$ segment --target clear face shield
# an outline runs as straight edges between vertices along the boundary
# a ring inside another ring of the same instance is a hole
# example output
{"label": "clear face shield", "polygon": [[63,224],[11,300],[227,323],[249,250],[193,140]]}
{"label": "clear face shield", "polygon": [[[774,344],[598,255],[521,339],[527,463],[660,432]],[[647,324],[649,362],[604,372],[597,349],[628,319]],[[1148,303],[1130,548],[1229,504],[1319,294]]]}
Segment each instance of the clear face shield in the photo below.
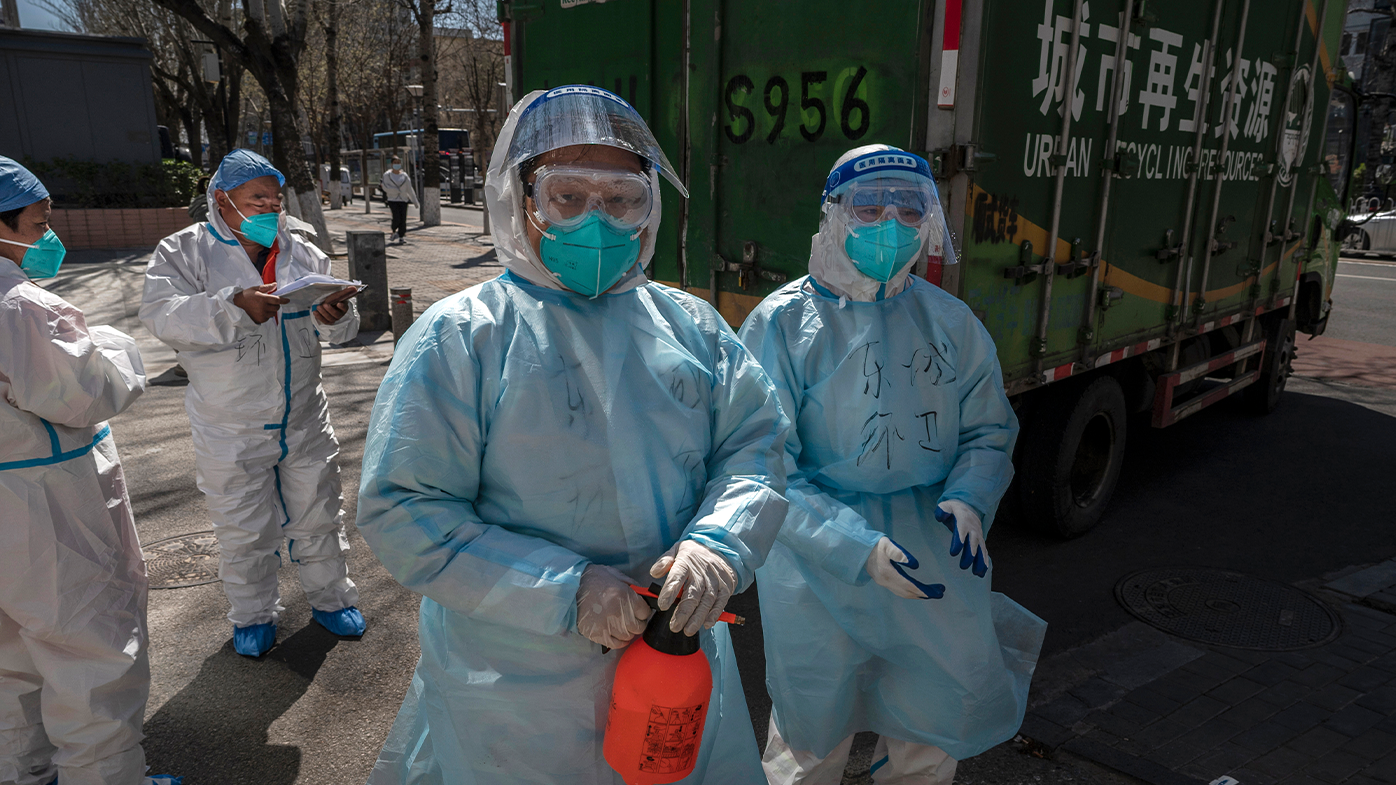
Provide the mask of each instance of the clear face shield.
{"label": "clear face shield", "polygon": [[577,145],[605,145],[629,151],[652,164],[687,198],[688,193],[650,130],[638,113],[621,98],[603,89],[582,85],[570,85],[549,90],[526,108],[520,116],[504,162],[505,170],[513,170],[526,161],[554,150]]}
{"label": "clear face shield", "polygon": [[908,269],[922,255],[938,264],[954,264],[953,251],[944,247],[944,240],[948,237],[943,212],[928,163],[923,158],[898,150],[883,147],[849,158],[832,171],[826,184],[823,211],[830,230],[843,233],[838,240],[848,258],[861,273],[878,282],[887,283]]}

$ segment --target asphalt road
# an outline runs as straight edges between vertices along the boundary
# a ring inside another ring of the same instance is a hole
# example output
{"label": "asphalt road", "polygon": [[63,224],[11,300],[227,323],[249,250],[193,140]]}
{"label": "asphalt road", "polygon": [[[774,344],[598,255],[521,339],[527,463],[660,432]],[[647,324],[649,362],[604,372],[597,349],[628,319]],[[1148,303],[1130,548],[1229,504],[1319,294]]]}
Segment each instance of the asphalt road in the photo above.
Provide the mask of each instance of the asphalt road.
{"label": "asphalt road", "polygon": [[[1346,566],[1376,562],[1396,555],[1388,490],[1396,455],[1396,390],[1357,388],[1295,379],[1276,413],[1257,419],[1228,404],[1215,407],[1162,432],[1136,422],[1115,499],[1097,530],[1067,543],[1004,521],[990,533],[994,586],[1050,622],[1044,658],[1062,654],[1132,621],[1114,600],[1113,587],[1123,575],[1148,567],[1176,564],[1217,566],[1290,582],[1312,581]],[[190,785],[221,783],[357,783],[365,780],[396,712],[418,654],[416,631],[417,597],[392,581],[351,525],[351,574],[360,586],[369,632],[360,641],[341,641],[313,625],[292,566],[282,568],[283,614],[278,645],[264,660],[250,661],[232,652],[225,602],[218,584],[152,592],[150,609],[153,686],[148,712],[146,749],[153,770],[190,775]],[[192,451],[180,380],[165,374],[130,411],[112,422],[126,471],[142,543],[210,529],[204,502],[194,483]],[[1343,263],[1338,284],[1329,335],[1396,346],[1396,265]],[[366,353],[324,370],[333,423],[341,441],[346,515],[352,522],[368,413],[386,365]],[[962,764],[959,783],[1117,783],[1130,781],[1073,761],[1044,761],[1021,754],[1010,744]],[[769,698],[765,695],[757,598],[752,591],[731,604],[754,621],[733,633],[758,739],[764,739]],[[849,771],[866,764],[869,740],[862,739]],[[455,210],[446,220],[479,220],[479,211]],[[846,783],[866,783],[866,775],[850,775]],[[96,273],[77,267],[66,275]]]}
{"label": "asphalt road", "polygon": [[1351,258],[1340,261],[1334,293],[1335,305],[1325,335],[1343,339],[1396,347],[1396,261],[1368,258],[1361,259]]}

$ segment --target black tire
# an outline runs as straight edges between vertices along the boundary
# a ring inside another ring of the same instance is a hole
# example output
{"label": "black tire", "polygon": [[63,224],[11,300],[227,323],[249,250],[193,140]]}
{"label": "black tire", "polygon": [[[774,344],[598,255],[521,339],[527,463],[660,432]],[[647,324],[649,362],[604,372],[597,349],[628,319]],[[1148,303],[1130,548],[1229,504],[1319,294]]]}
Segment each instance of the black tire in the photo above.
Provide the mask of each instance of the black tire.
{"label": "black tire", "polygon": [[1291,371],[1291,367],[1295,352],[1295,322],[1288,319],[1279,319],[1267,331],[1267,347],[1261,358],[1261,372],[1256,381],[1242,392],[1244,406],[1253,414],[1260,416],[1267,415],[1277,409]]}
{"label": "black tire", "polygon": [[1115,490],[1123,460],[1126,435],[1126,406],[1122,389],[1115,378],[1104,375],[1082,386],[1074,385],[1046,393],[1049,397],[1041,401],[1024,435],[1018,499],[1024,520],[1043,532],[1065,538],[1079,537],[1095,526],[1101,518]]}

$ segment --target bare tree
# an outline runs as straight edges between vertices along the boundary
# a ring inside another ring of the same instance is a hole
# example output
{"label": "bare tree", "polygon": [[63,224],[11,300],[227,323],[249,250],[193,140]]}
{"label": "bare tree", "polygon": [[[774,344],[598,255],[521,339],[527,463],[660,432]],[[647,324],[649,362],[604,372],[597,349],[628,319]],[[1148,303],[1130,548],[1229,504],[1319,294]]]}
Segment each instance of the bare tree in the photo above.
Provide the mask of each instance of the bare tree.
{"label": "bare tree", "polygon": [[195,163],[201,163],[202,137],[206,131],[210,144],[210,159],[216,163],[227,151],[233,141],[229,125],[236,126],[241,89],[241,68],[225,57],[220,78],[215,85],[203,79],[203,59],[207,46],[198,41],[199,35],[186,21],[164,9],[152,7],[144,0],[45,0],[41,4],[75,30],[97,34],[123,35],[144,38],[152,54],[152,74],[158,111],[163,123],[173,129],[182,128]]}
{"label": "bare tree", "polygon": [[328,145],[330,206],[331,210],[340,209],[342,197],[340,181],[340,153],[343,125],[339,102],[338,67],[338,42],[340,11],[338,0],[325,0],[322,24],[325,40],[325,56],[328,123],[327,134],[329,141]]}
{"label": "bare tree", "polygon": [[306,161],[302,141],[306,135],[299,103],[300,76],[299,65],[305,46],[309,17],[309,0],[242,0],[241,36],[226,22],[213,18],[197,0],[150,0],[155,4],[176,13],[231,57],[241,63],[260,85],[267,99],[272,125],[272,161],[286,177],[286,191],[292,210],[315,227],[321,247],[328,251],[330,244],[315,180]]}
{"label": "bare tree", "polygon": [[403,89],[403,75],[413,67],[417,38],[416,26],[409,12],[395,2],[363,2],[345,7],[342,28],[355,30],[353,36],[341,37],[339,51],[339,82],[342,117],[349,137],[360,147],[371,147],[374,132],[399,129],[409,108],[409,97]]}
{"label": "bare tree", "polygon": [[451,0],[396,0],[400,5],[410,11],[418,27],[418,65],[422,91],[419,99],[422,118],[421,150],[423,171],[423,191],[420,204],[421,219],[424,226],[437,226],[441,223],[440,202],[439,119],[438,106],[438,78],[435,37],[437,14],[448,15],[452,10]]}
{"label": "bare tree", "polygon": [[504,81],[502,33],[496,14],[496,4],[490,0],[456,0],[453,21],[472,34],[464,45],[451,48],[442,61],[443,81],[448,82],[450,94],[466,106],[472,137],[471,145],[476,167],[483,169],[488,165],[488,159],[508,108],[497,105],[499,93],[497,85]]}

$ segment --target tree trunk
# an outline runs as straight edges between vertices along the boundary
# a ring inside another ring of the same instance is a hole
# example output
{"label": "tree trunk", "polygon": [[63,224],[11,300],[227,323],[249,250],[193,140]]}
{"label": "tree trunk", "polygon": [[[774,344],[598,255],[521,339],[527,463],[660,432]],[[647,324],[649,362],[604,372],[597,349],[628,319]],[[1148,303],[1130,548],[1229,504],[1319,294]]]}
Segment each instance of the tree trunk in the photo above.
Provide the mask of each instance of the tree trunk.
{"label": "tree trunk", "polygon": [[220,89],[224,91],[219,104],[222,114],[222,122],[226,144],[223,155],[240,146],[242,108],[241,103],[241,83],[245,72],[241,65],[229,63],[230,58],[225,56],[223,60],[225,64],[224,79]]}
{"label": "tree trunk", "polygon": [[201,118],[201,114],[196,111],[187,102],[179,108],[180,117],[188,142],[189,152],[193,165],[201,167],[203,162]]}
{"label": "tree trunk", "polygon": [[221,66],[221,80],[213,90],[204,89],[198,101],[204,127],[208,136],[209,147],[207,161],[210,169],[214,169],[226,154],[241,145],[239,130],[241,80],[243,71],[227,53],[220,52]]}
{"label": "tree trunk", "polygon": [[330,210],[339,210],[342,205],[342,198],[340,176],[340,152],[342,132],[342,121],[338,90],[338,78],[339,60],[337,44],[339,17],[339,3],[332,1],[327,4],[325,28],[327,98],[328,102],[329,174]]}
{"label": "tree trunk", "polygon": [[[177,115],[175,109],[177,102],[167,84],[162,80],[153,80],[155,87],[155,108],[157,125],[166,127],[168,129],[177,129],[177,124],[171,119]],[[177,144],[177,132],[171,135],[171,144]]]}
{"label": "tree trunk", "polygon": [[435,0],[419,0],[421,10],[417,17],[419,28],[419,48],[421,75],[423,90],[421,98],[423,129],[422,137],[423,191],[421,195],[420,215],[423,226],[438,226],[441,222],[440,192],[441,188],[440,170],[437,71],[434,32]]}
{"label": "tree trunk", "polygon": [[[220,21],[215,21],[196,0],[152,0],[156,4],[167,8],[187,20],[226,54],[252,73],[268,98],[273,134],[273,162],[287,179],[285,193],[300,209],[301,217],[315,227],[319,247],[326,252],[332,250],[314,177],[307,165],[302,145],[305,134],[298,112],[299,86],[298,60],[304,48],[308,6],[303,2],[288,6],[275,2],[246,4],[242,24],[242,37],[232,31],[231,1],[219,0],[217,13]],[[229,120],[235,123],[238,115],[234,114]]]}
{"label": "tree trunk", "polygon": [[[210,169],[220,161],[224,155],[241,146],[241,83],[245,69],[240,60],[229,51],[219,48],[221,79],[217,87],[213,103],[218,126],[221,146],[215,149],[212,132],[210,132]],[[233,23],[232,0],[216,0],[216,23],[231,31]],[[206,123],[211,130],[214,123]]]}
{"label": "tree trunk", "polygon": [[229,140],[226,126],[220,113],[210,107],[203,110],[203,118],[209,141],[208,162],[210,169],[216,168],[217,163],[235,146]]}
{"label": "tree trunk", "polygon": [[318,187],[306,161],[302,141],[304,137],[294,96],[297,83],[295,73],[286,74],[278,67],[280,85],[287,92],[279,92],[267,89],[268,83],[263,81],[263,88],[268,97],[272,126],[272,162],[286,177],[285,191],[287,199],[295,203],[296,207],[288,207],[288,212],[311,224],[317,232],[317,245],[327,253],[332,253],[332,248],[319,196]]}

